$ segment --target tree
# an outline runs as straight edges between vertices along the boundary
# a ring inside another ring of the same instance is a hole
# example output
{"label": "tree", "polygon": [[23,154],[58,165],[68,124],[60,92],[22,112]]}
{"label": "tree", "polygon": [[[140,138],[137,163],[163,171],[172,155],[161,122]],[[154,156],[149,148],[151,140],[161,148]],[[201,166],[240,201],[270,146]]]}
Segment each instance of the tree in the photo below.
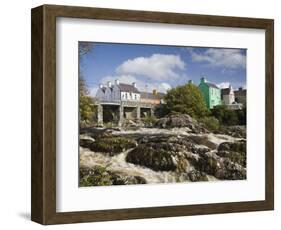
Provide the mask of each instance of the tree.
{"label": "tree", "polygon": [[179,86],[168,91],[168,92],[164,99],[166,103],[165,107],[170,113],[173,112],[184,114],[187,114],[193,117],[198,118],[206,116],[208,114],[208,110],[207,108],[203,97],[197,86],[194,85],[190,83],[189,83],[182,86]]}
{"label": "tree", "polygon": [[80,119],[80,123],[87,124],[91,123],[93,121],[95,112],[96,112],[96,108],[94,99],[89,95],[89,92],[86,84],[84,79],[83,79],[81,75],[79,78],[79,105]]}
{"label": "tree", "polygon": [[93,43],[91,42],[79,42],[79,53],[80,59],[83,55],[87,54],[87,53],[92,51],[93,47]]}
{"label": "tree", "polygon": [[79,78],[79,104],[80,120],[80,124],[86,125],[91,123],[94,119],[95,111],[96,113],[96,108],[94,98],[89,95],[89,91],[82,73],[82,57],[93,50],[93,43],[89,42],[79,42],[79,54],[80,62],[79,60],[80,65]]}

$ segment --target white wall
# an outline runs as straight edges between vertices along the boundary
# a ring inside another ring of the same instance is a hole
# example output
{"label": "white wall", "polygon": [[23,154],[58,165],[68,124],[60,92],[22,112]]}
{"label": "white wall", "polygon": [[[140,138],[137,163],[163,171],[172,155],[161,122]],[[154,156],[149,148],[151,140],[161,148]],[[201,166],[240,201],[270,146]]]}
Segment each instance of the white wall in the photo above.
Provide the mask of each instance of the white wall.
{"label": "white wall", "polygon": [[[1,66],[0,85],[1,111],[0,126],[1,136],[0,140],[1,148],[0,168],[1,172],[0,207],[0,229],[43,229],[43,227],[28,220],[30,213],[30,8],[43,4],[61,4],[78,5],[146,10],[183,12],[205,14],[213,14],[254,17],[275,18],[275,39],[276,43],[275,54],[275,76],[281,76],[280,61],[280,56],[281,24],[281,19],[279,1],[274,0],[254,1],[235,0],[230,1],[218,0],[205,0],[204,2],[196,0],[145,0],[141,1],[121,0],[109,0],[105,1],[91,0],[78,0],[74,1],[58,0],[44,0],[22,1],[11,0],[2,2],[0,10],[1,36],[0,48]],[[276,187],[275,191],[276,197],[276,210],[272,212],[259,212],[232,214],[185,217],[145,220],[137,220],[101,223],[93,223],[63,226],[53,226],[49,229],[106,229],[147,229],[151,228],[164,229],[226,229],[230,230],[245,229],[257,229],[266,227],[270,229],[278,229],[277,225],[280,221],[281,207],[280,192],[281,156],[281,143],[277,141],[280,137],[280,119],[276,121],[276,137],[275,159],[276,165]],[[280,104],[281,92],[276,90],[276,111],[275,118],[281,117],[281,111]],[[280,77],[276,77],[275,85],[281,85]]]}

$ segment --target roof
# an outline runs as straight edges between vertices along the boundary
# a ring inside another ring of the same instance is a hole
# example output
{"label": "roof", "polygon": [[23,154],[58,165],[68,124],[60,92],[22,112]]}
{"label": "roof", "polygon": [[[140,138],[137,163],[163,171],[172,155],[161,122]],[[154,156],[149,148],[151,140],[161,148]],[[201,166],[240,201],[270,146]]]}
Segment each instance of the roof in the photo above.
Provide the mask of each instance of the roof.
{"label": "roof", "polygon": [[165,93],[161,93],[159,92],[155,95],[152,93],[145,92],[141,92],[141,98],[148,99],[161,99],[166,95]]}
{"label": "roof", "polygon": [[235,95],[246,96],[246,94],[247,90],[245,89],[241,89],[234,91],[234,93]]}
{"label": "roof", "polygon": [[231,92],[230,88],[223,88],[225,89],[221,89],[221,93],[222,95],[226,95],[230,94],[230,90]]}
{"label": "roof", "polygon": [[101,89],[104,93],[106,89],[106,87],[103,87]]}
{"label": "roof", "polygon": [[214,84],[209,82],[205,82],[205,84],[206,84],[210,87],[220,89],[217,85]]}
{"label": "roof", "polygon": [[119,83],[119,84],[118,86],[121,91],[126,92],[140,93],[137,88],[130,84]]}

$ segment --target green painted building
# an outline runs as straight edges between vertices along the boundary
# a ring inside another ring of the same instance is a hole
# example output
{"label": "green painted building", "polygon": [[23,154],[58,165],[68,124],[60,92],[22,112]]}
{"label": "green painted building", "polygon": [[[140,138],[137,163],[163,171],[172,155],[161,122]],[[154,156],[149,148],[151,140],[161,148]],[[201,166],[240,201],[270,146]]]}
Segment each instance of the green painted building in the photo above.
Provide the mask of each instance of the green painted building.
{"label": "green painted building", "polygon": [[199,89],[203,96],[208,109],[212,109],[214,106],[221,105],[221,90],[219,87],[212,83],[206,81],[205,77],[201,78],[199,86]]}

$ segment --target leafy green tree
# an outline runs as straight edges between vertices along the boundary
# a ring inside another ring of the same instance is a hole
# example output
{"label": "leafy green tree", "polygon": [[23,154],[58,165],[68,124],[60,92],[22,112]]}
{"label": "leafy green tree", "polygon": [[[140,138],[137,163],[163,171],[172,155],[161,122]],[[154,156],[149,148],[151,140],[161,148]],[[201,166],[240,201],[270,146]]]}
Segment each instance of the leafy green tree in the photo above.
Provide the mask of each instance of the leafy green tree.
{"label": "leafy green tree", "polygon": [[193,117],[198,118],[206,116],[209,113],[202,95],[197,86],[194,85],[190,83],[189,83],[182,86],[179,86],[168,91],[167,94],[164,99],[166,103],[165,107],[166,107],[167,111],[171,113],[174,112],[183,114],[187,114]]}
{"label": "leafy green tree", "polygon": [[93,123],[95,112],[96,112],[96,108],[94,99],[90,96],[89,97],[89,92],[84,79],[80,76],[79,81],[79,104],[80,120],[80,124],[85,124],[83,125],[90,124],[92,121]]}
{"label": "leafy green tree", "polygon": [[89,91],[84,78],[83,75],[83,64],[82,66],[84,54],[85,55],[93,51],[93,43],[89,42],[79,42],[79,62],[80,66],[79,71],[79,103],[80,121],[80,125],[85,125],[89,124],[93,122],[96,110],[96,108],[94,98],[89,95]]}

